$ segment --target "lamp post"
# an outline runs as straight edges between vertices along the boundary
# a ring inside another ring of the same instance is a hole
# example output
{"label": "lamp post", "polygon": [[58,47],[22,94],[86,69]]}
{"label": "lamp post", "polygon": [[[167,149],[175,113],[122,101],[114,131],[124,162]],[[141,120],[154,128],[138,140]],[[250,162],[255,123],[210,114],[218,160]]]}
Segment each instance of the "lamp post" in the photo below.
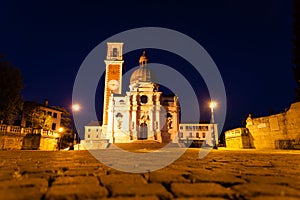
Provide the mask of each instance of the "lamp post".
{"label": "lamp post", "polygon": [[61,135],[64,130],[65,129],[61,127],[58,129],[59,135],[60,133],[59,138],[59,147],[58,147],[60,151],[61,147],[62,139],[62,135]]}
{"label": "lamp post", "polygon": [[213,148],[217,148],[216,146],[215,131],[215,125],[214,112],[214,108],[216,108],[217,104],[215,101],[211,101],[209,106],[211,110],[211,122],[213,126],[212,137]]}
{"label": "lamp post", "polygon": [[[72,107],[73,115],[75,118],[76,112],[78,112],[80,109],[80,105],[78,104],[73,104]],[[78,131],[78,137],[76,137],[76,133],[74,133],[74,138],[73,145],[76,143],[74,142],[78,143],[77,140],[78,142],[79,133],[79,129]],[[78,151],[79,149],[79,144],[78,146]]]}

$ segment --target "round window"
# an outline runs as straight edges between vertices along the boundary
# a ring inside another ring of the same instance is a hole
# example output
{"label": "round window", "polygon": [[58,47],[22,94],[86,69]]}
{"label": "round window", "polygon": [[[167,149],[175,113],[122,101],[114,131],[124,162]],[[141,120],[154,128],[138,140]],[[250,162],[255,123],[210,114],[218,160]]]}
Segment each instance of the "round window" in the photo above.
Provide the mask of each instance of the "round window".
{"label": "round window", "polygon": [[148,99],[149,98],[145,95],[142,95],[140,99],[142,103],[147,103]]}

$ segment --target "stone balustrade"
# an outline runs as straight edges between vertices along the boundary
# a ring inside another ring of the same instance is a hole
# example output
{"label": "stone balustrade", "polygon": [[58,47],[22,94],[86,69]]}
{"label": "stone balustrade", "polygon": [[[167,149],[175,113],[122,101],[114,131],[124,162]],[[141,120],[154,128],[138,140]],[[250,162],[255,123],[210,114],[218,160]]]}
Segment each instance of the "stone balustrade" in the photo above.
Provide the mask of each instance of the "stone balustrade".
{"label": "stone balustrade", "polygon": [[30,149],[49,150],[53,150],[57,149],[57,141],[58,143],[60,137],[60,133],[57,132],[52,130],[34,129],[30,128],[26,128],[19,126],[15,126],[3,124],[0,124],[0,148],[3,149]]}

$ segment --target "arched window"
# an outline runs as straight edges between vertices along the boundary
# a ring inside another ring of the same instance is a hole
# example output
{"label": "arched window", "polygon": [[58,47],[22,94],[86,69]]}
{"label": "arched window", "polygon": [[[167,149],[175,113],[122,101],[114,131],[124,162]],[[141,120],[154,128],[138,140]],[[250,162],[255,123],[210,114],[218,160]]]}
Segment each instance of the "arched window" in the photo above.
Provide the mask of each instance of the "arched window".
{"label": "arched window", "polygon": [[113,48],[113,57],[118,57],[118,49],[117,48]]}
{"label": "arched window", "polygon": [[199,138],[199,134],[200,133],[196,132],[196,138]]}

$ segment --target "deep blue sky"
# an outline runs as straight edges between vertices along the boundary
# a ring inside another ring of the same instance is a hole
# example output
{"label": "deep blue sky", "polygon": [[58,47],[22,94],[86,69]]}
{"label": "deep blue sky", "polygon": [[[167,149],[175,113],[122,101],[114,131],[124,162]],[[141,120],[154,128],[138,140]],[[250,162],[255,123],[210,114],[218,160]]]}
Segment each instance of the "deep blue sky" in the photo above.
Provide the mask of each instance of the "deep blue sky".
{"label": "deep blue sky", "polygon": [[[293,79],[291,59],[292,15],[291,1],[287,0],[241,1],[236,0],[188,1],[155,0],[147,1],[48,1],[29,0],[27,1],[10,1],[2,2],[0,6],[0,17],[1,21],[0,36],[0,54],[6,54],[8,60],[21,69],[24,77],[25,88],[23,94],[24,99],[42,102],[45,98],[49,99],[51,105],[57,105],[68,107],[71,103],[72,87],[77,72],[82,62],[89,52],[103,40],[117,33],[133,28],[151,26],[170,28],[183,33],[193,38],[206,49],[218,67],[223,78],[227,94],[227,117],[224,130],[242,125],[241,120],[249,113],[258,116],[267,115],[271,109],[278,113],[285,110],[293,101],[295,83]],[[191,77],[195,90],[203,100],[200,106],[206,109],[208,97],[203,88],[199,87],[195,77]],[[126,70],[130,69],[137,60],[136,56],[125,56]],[[164,62],[164,56],[156,57],[159,53],[154,51],[149,53],[150,60]],[[165,64],[180,63],[176,58],[172,58],[165,55]],[[181,66],[186,68],[185,73],[189,73],[189,67]],[[99,63],[99,67],[105,67],[104,63]],[[210,113],[207,108],[206,113]]]}

